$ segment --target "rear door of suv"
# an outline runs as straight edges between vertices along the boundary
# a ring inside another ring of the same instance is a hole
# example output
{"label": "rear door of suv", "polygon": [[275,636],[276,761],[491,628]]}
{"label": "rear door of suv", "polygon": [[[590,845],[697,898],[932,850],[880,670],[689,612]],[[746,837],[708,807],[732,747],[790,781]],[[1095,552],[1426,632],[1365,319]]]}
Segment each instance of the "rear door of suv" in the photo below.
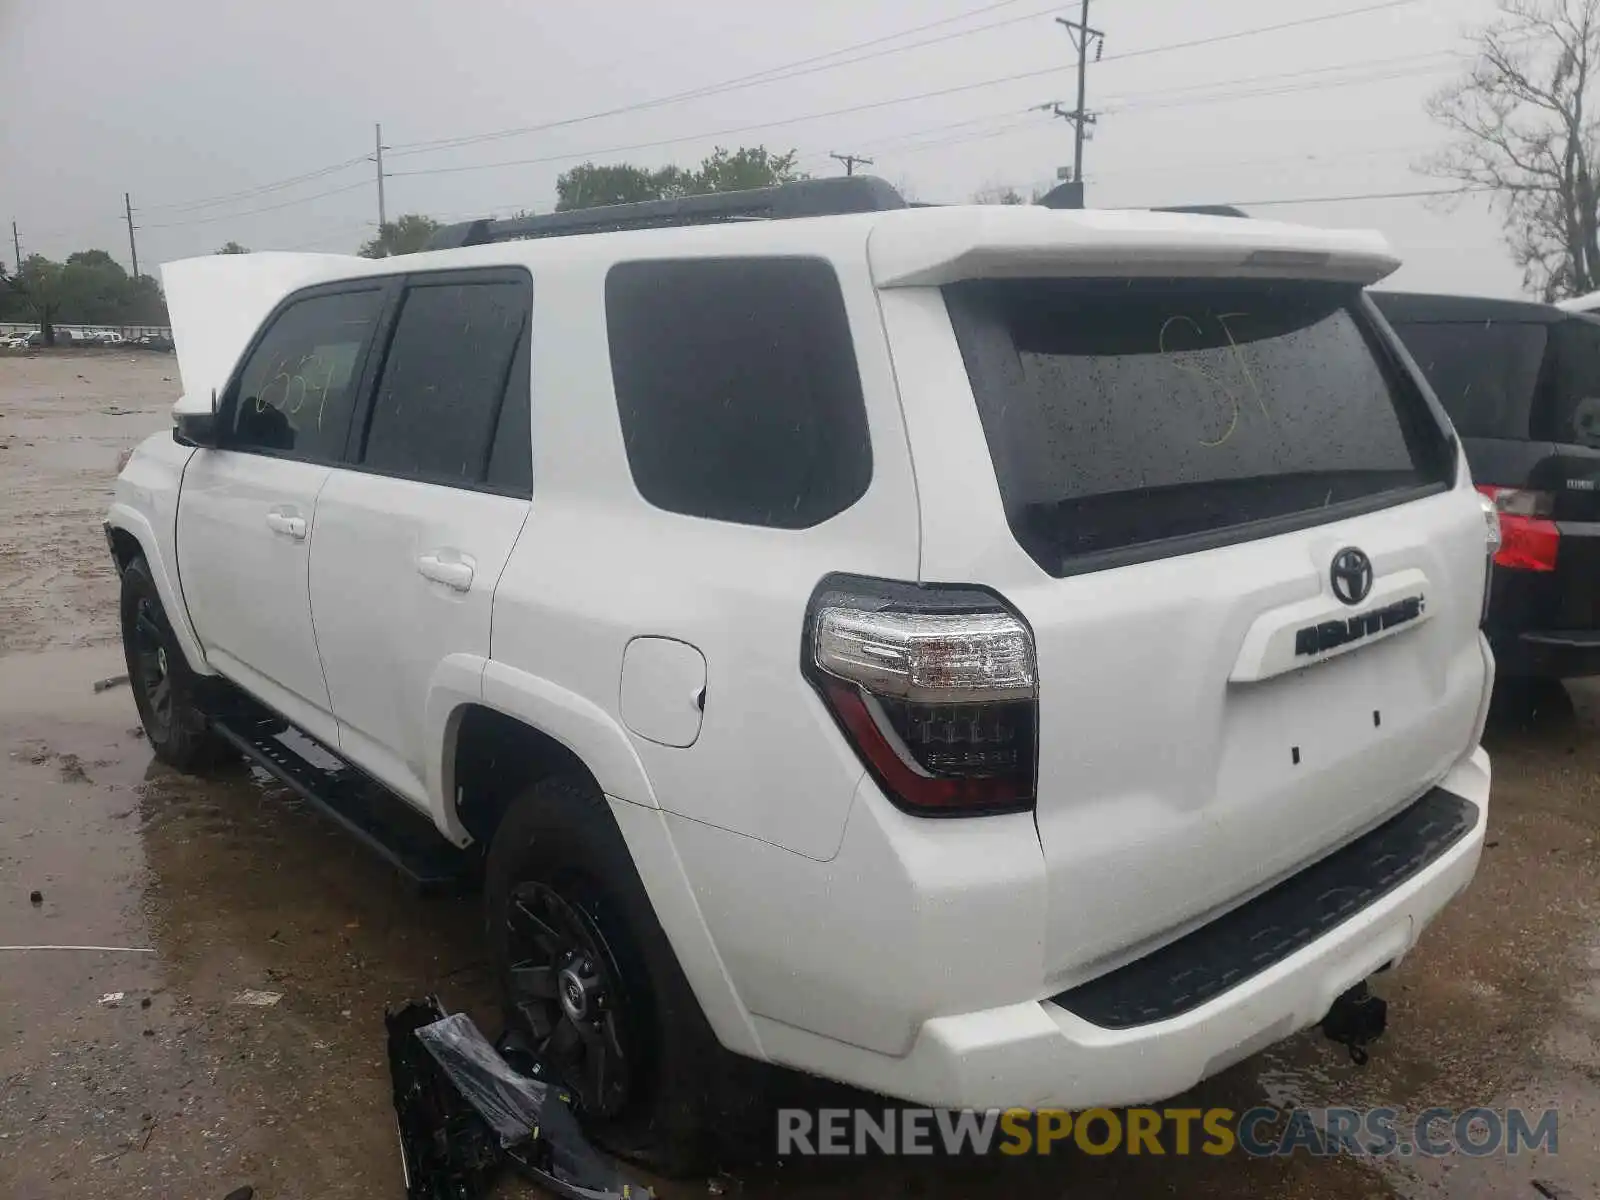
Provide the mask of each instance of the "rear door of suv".
{"label": "rear door of suv", "polygon": [[1408,370],[1354,283],[1334,282],[1215,278],[1026,278],[1024,262],[1005,261],[1005,276],[886,288],[883,305],[911,435],[924,513],[924,578],[993,587],[1031,627],[1037,655],[1039,741],[1035,819],[1048,870],[1047,982],[1069,988],[1166,943],[1395,815],[1439,780],[1474,746],[1488,666],[1477,631],[1485,568],[1485,527],[1479,500],[1457,476],[1457,450],[1438,410]]}
{"label": "rear door of suv", "polygon": [[343,754],[419,807],[428,807],[430,767],[437,767],[437,720],[429,719],[428,702],[451,688],[473,696],[489,653],[491,604],[496,585],[529,510],[531,489],[529,370],[532,288],[526,271],[502,269],[408,275],[371,395],[356,413],[347,466],[334,472],[319,496],[310,572],[311,611]]}

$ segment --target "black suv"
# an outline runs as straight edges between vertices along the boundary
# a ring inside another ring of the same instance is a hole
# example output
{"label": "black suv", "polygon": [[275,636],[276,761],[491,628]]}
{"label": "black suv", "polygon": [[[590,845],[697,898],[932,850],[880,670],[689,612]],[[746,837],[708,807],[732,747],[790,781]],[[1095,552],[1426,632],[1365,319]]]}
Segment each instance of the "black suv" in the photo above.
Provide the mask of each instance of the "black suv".
{"label": "black suv", "polygon": [[1504,541],[1496,562],[1486,622],[1501,676],[1560,678],[1600,674],[1600,391],[1600,320],[1541,304],[1467,297],[1373,292],[1374,299],[1429,380],[1462,439],[1474,481],[1500,510]]}

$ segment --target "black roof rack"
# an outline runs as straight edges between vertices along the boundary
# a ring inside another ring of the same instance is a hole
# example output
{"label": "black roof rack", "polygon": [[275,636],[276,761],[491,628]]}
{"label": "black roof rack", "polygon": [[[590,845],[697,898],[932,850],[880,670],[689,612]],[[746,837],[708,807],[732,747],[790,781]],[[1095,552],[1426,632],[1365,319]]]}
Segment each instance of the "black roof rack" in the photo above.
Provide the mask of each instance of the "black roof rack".
{"label": "black roof rack", "polygon": [[1168,213],[1202,215],[1249,219],[1249,214],[1236,206],[1228,205],[1185,205],[1155,208],[1150,211]]}
{"label": "black roof rack", "polygon": [[434,233],[426,248],[437,250],[514,240],[602,232],[711,224],[740,221],[789,219],[899,209],[908,206],[898,192],[883,180],[869,176],[846,176],[802,181],[765,188],[591,208],[503,220],[482,219],[445,226]]}

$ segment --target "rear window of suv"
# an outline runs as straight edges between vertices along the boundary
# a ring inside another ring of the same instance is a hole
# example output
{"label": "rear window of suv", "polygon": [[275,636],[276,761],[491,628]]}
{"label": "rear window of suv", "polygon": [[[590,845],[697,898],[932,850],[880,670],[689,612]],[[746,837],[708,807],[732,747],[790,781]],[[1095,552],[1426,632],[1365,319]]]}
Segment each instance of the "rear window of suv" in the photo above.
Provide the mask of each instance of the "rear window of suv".
{"label": "rear window of suv", "polygon": [[1392,322],[1462,436],[1478,438],[1527,439],[1530,435],[1530,421],[1547,346],[1547,325],[1501,321],[1445,322]]}
{"label": "rear window of suv", "polygon": [[1058,575],[1194,549],[1348,515],[1447,480],[1449,471],[1446,438],[1419,391],[1398,371],[1363,313],[1358,290],[1335,285],[1167,280],[1023,280],[972,281],[946,287],[947,303],[973,388],[1010,524],[1020,543],[1046,570]]}

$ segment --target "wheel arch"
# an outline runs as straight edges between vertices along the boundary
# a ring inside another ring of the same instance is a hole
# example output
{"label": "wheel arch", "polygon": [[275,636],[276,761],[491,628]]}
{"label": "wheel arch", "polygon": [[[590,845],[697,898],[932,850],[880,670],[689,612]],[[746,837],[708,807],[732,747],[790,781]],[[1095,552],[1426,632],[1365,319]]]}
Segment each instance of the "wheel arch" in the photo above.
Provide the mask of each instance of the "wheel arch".
{"label": "wheel arch", "polygon": [[[506,812],[535,780],[552,774],[573,773],[587,780],[605,800],[657,919],[708,1022],[725,1048],[752,1058],[766,1058],[748,1012],[740,1000],[712,938],[662,813],[627,736],[597,708],[573,696],[576,705],[550,708],[540,720],[541,705],[526,691],[521,704],[505,703],[503,692],[490,685],[490,672],[505,669],[491,662],[485,673],[484,702],[458,705],[447,717],[442,766],[448,818],[486,849]],[[603,724],[588,718],[598,712]]]}
{"label": "wheel arch", "polygon": [[161,543],[152,524],[144,514],[122,502],[111,505],[105,524],[110,550],[120,578],[135,557],[141,556],[145,559],[168,621],[191,669],[197,675],[211,676],[215,673],[209,664],[192,625],[175,576],[160,549]]}

